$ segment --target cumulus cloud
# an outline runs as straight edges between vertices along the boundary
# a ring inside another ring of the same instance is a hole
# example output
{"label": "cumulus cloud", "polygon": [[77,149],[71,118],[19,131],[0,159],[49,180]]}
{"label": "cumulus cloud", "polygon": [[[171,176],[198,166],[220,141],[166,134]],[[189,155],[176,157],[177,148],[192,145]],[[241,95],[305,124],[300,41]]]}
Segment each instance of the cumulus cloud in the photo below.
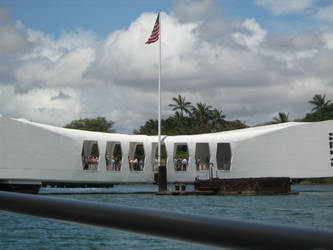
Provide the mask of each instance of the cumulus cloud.
{"label": "cumulus cloud", "polygon": [[262,29],[255,19],[251,18],[253,19],[248,19],[243,23],[244,27],[248,30],[249,34],[236,32],[232,35],[235,39],[235,41],[241,45],[245,46],[249,49],[252,50],[257,49],[264,40],[266,35],[266,31]]}
{"label": "cumulus cloud", "polygon": [[89,47],[85,48],[76,48],[57,56],[59,60],[52,61],[45,56],[27,60],[23,60],[16,68],[13,75],[15,77],[16,83],[15,87],[18,92],[25,92],[34,88],[75,86],[88,84],[82,77],[82,73],[85,71],[89,64],[94,58],[94,49]]}
{"label": "cumulus cloud", "polygon": [[[228,119],[239,119],[250,124],[262,123],[270,120],[279,112],[288,112],[292,118],[301,118],[312,109],[307,104],[314,94],[325,93],[328,97],[333,95],[333,69],[331,63],[333,59],[332,31],[324,33],[311,31],[287,33],[271,33],[263,28],[256,18],[247,19],[218,17],[207,18],[216,3],[212,1],[195,1],[192,7],[192,2],[187,2],[189,13],[186,14],[180,1],[176,3],[175,12],[170,14],[162,13],[162,117],[172,114],[168,106],[174,96],[180,94],[193,103],[204,102],[223,110]],[[143,124],[146,120],[157,117],[158,43],[145,45],[157,15],[153,13],[143,13],[126,29],[112,32],[103,40],[99,40],[92,31],[78,30],[64,32],[57,38],[43,32],[30,29],[20,22],[0,24],[0,28],[7,25],[21,36],[24,50],[11,50],[16,59],[0,58],[0,90],[0,113],[7,116],[22,117],[32,120],[62,126],[74,119],[89,117],[103,116],[116,122],[115,129],[119,132],[129,132]],[[307,8],[311,1],[303,1],[308,5],[299,6],[298,9]],[[198,6],[204,6],[203,10],[198,11]],[[259,5],[265,1],[257,1]]]}
{"label": "cumulus cloud", "polygon": [[61,92],[68,93],[72,98],[65,98],[49,101],[55,96],[60,93],[58,89],[45,88],[41,89],[34,89],[22,94],[17,94],[12,86],[0,86],[0,99],[1,113],[7,117],[26,118],[29,120],[61,126],[79,115],[81,109],[80,100],[74,90],[70,89],[62,89]]}
{"label": "cumulus cloud", "polygon": [[25,27],[21,22],[18,22],[16,26],[27,33],[27,38],[30,42],[34,44],[34,48],[33,52],[23,58],[27,60],[37,58],[44,58],[49,60],[53,62],[57,61],[60,57],[67,53],[77,49],[91,47],[95,47],[97,44],[97,39],[96,35],[91,31],[87,31],[80,29],[75,30],[67,32],[63,31],[57,40],[52,35],[46,34],[40,31],[33,30]]}
{"label": "cumulus cloud", "polygon": [[281,0],[277,1],[273,0],[255,0],[254,2],[258,5],[266,8],[270,10],[276,15],[292,13],[298,13],[303,11],[306,9],[310,8],[317,1],[315,0],[292,0],[294,1],[286,0]]}
{"label": "cumulus cloud", "polygon": [[324,33],[323,35],[323,39],[327,47],[328,48],[332,50],[333,50],[333,32],[329,33]]}
{"label": "cumulus cloud", "polygon": [[51,97],[51,100],[65,99],[69,99],[73,97],[69,95],[64,93],[62,90],[59,90],[57,95]]}
{"label": "cumulus cloud", "polygon": [[333,22],[333,4],[328,6],[320,8],[316,15],[316,17],[322,20],[326,21]]}
{"label": "cumulus cloud", "polygon": [[178,17],[180,21],[191,22],[201,21],[207,18],[208,17],[209,19],[212,15],[216,14],[221,11],[220,7],[212,0],[198,0],[194,1],[188,0],[177,0],[179,1],[175,1],[174,14]]}
{"label": "cumulus cloud", "polygon": [[[144,88],[151,89],[155,87],[158,64],[158,56],[157,43],[147,46],[144,42],[149,36],[156,15],[152,13],[141,15],[136,21],[131,24],[128,30],[123,30],[111,33],[101,44],[96,50],[96,59],[90,65],[86,73],[87,78],[99,79],[102,81],[111,81],[113,85],[118,85],[141,89]],[[194,56],[195,50],[195,36],[192,32],[196,25],[191,23],[182,24],[176,19],[163,13],[161,16],[163,22],[169,24],[162,31],[163,43],[162,41],[163,72],[164,76],[172,76],[174,78],[182,78],[183,75],[195,74],[198,65]]]}
{"label": "cumulus cloud", "polygon": [[33,44],[27,40],[27,35],[24,31],[17,29],[15,25],[11,21],[6,8],[0,8],[0,56],[16,56],[21,55],[27,52],[31,49]]}

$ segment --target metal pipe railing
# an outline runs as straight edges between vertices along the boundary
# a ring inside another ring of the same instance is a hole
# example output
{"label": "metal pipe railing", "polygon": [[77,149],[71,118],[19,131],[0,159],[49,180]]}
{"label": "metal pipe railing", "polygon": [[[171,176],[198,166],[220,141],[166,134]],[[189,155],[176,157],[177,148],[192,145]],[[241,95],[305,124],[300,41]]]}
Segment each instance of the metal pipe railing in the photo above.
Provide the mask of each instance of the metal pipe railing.
{"label": "metal pipe railing", "polygon": [[138,208],[100,203],[56,198],[24,194],[4,192],[0,192],[0,210],[78,223],[91,225],[135,233],[200,244],[210,246],[240,248],[251,249],[333,249],[333,232],[326,230],[259,223],[253,222],[225,219],[209,216],[193,215],[149,209]]}

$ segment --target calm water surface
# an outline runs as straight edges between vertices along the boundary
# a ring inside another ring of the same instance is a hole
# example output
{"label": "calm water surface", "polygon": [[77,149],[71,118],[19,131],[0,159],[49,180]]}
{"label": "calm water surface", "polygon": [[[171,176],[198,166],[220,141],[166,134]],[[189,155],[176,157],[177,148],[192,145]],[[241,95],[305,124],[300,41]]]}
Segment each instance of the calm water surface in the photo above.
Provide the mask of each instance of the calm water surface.
{"label": "calm water surface", "polygon": [[[325,228],[333,230],[333,186],[325,185],[316,185],[306,186],[298,185],[292,187],[293,191],[300,191],[299,195],[277,196],[161,196],[145,193],[151,191],[156,191],[156,186],[117,186],[112,189],[100,189],[101,194],[90,194],[86,192],[96,192],[96,189],[83,190],[77,189],[80,194],[53,194],[49,196],[130,206],[146,208],[150,208],[204,215],[211,215],[224,218],[242,219],[274,223]],[[200,246],[164,240],[93,227],[66,223],[0,211],[0,249],[104,249],[210,249]],[[70,192],[74,189],[42,189],[41,194],[49,193]],[[126,194],[134,191],[145,192],[141,194]],[[109,192],[116,192],[115,195]]]}

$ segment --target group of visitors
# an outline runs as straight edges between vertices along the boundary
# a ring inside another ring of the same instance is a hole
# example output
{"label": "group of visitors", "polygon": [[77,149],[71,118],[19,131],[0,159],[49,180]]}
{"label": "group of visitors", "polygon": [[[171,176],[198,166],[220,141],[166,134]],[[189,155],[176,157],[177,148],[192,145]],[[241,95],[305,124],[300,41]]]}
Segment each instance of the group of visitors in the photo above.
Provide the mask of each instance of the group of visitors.
{"label": "group of visitors", "polygon": [[120,171],[121,167],[121,162],[122,162],[121,160],[117,160],[112,157],[111,160],[109,155],[106,155],[106,165],[107,171]]}
{"label": "group of visitors", "polygon": [[128,157],[129,167],[130,167],[130,171],[143,171],[144,166],[144,162],[143,159],[139,159],[135,157],[133,158]]}
{"label": "group of visitors", "polygon": [[178,158],[174,157],[174,163],[175,171],[186,171],[187,169],[188,163],[188,159],[186,158]]}
{"label": "group of visitors", "polygon": [[201,161],[200,157],[196,157],[195,160],[196,170],[198,171],[209,170],[209,158],[207,157],[205,161],[206,162],[201,162]]}
{"label": "group of visitors", "polygon": [[[83,170],[97,170],[99,162],[99,157],[95,156],[84,156],[83,161]],[[106,165],[107,171],[120,171],[121,167],[121,160],[117,160],[112,157],[111,159],[109,155],[106,155]],[[143,171],[144,165],[144,160],[136,158],[137,157],[132,158],[128,157],[130,171]],[[188,166],[189,161],[188,158],[178,158],[174,157],[174,163],[175,171],[186,171]],[[207,156],[206,161],[202,163],[200,157],[196,157],[195,160],[196,170],[201,171],[205,170],[209,170],[209,160]],[[153,162],[153,171],[158,171],[158,167],[157,158]]]}
{"label": "group of visitors", "polygon": [[[175,171],[186,171],[189,163],[189,160],[186,158],[178,158],[174,157],[174,161]],[[209,170],[209,160],[208,156],[204,162],[201,161],[200,157],[196,157],[195,160],[195,162],[196,170],[201,171],[205,170]]]}
{"label": "group of visitors", "polygon": [[99,162],[99,157],[95,156],[84,156],[83,163],[83,169],[86,170],[97,170]]}

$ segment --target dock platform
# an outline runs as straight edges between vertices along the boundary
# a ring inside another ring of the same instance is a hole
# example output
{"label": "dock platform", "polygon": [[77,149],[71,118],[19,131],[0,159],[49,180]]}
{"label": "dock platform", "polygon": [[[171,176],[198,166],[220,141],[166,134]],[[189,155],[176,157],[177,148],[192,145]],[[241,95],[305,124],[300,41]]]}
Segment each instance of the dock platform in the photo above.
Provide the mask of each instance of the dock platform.
{"label": "dock platform", "polygon": [[299,193],[291,191],[291,179],[287,177],[266,177],[264,178],[243,178],[223,179],[215,178],[202,180],[198,179],[194,180],[194,185],[195,189],[193,190],[186,191],[185,185],[182,185],[181,191],[179,188],[179,183],[177,187],[176,185],[176,190],[172,191],[167,190],[158,192],[157,195],[244,195],[292,195]]}

